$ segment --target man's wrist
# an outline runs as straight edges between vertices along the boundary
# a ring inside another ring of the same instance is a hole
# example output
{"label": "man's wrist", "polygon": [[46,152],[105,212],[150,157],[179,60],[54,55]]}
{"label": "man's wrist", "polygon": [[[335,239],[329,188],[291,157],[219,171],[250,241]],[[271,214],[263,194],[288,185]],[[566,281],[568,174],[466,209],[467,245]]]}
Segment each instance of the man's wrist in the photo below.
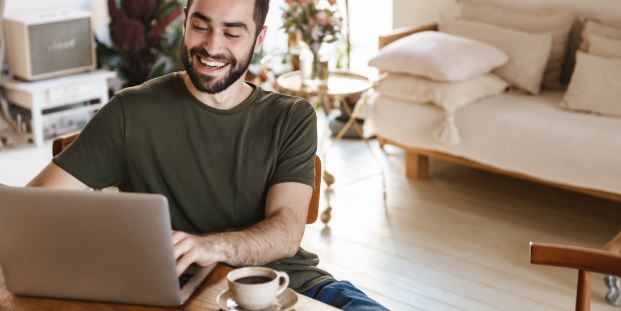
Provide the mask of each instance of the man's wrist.
{"label": "man's wrist", "polygon": [[213,257],[218,262],[227,262],[229,258],[228,259],[227,252],[228,254],[227,248],[227,244],[223,240],[218,234],[210,234],[203,237],[205,251]]}

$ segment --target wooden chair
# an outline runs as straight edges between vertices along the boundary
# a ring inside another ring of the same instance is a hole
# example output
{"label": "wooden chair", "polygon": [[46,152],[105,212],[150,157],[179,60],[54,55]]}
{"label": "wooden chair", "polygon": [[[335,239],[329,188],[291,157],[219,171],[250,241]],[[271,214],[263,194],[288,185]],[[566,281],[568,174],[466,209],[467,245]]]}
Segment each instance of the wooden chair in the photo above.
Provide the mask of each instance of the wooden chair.
{"label": "wooden chair", "polygon": [[601,250],[554,244],[550,244],[536,243],[530,242],[530,262],[533,264],[546,265],[570,268],[578,270],[578,278],[575,311],[590,311],[591,281],[591,272],[595,272],[620,277],[621,275],[621,254],[616,253],[606,250]]}
{"label": "wooden chair", "polygon": [[[315,163],[314,170],[315,168],[314,188],[308,210],[306,222],[308,224],[312,224],[317,220],[319,207],[320,193],[321,180],[322,172],[322,164],[320,158],[316,154],[315,159]],[[57,138],[53,141],[52,152],[54,156],[58,155],[74,141],[78,137],[79,133],[71,133]]]}

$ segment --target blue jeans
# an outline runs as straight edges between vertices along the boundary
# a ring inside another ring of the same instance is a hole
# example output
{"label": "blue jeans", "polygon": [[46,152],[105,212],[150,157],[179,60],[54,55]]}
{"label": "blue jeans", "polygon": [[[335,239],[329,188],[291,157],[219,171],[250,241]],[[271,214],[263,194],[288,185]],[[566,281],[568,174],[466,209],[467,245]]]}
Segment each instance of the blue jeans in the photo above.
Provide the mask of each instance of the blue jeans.
{"label": "blue jeans", "polygon": [[371,311],[384,310],[388,311],[389,310],[370,298],[348,281],[338,281],[331,279],[322,282],[303,293],[306,296],[318,300],[327,304],[347,311],[350,310]]}

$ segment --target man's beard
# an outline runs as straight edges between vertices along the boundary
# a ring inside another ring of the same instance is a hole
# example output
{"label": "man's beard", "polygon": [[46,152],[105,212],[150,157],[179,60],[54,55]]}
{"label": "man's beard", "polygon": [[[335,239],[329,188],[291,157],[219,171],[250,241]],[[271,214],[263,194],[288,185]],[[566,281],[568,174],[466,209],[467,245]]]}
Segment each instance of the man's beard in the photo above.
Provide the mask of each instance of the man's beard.
{"label": "man's beard", "polygon": [[[251,62],[256,42],[255,40],[248,56],[240,62],[233,56],[229,54],[227,55],[223,54],[211,55],[204,49],[199,47],[193,47],[188,51],[187,47],[184,42],[182,59],[185,70],[194,86],[198,90],[210,94],[214,94],[222,92],[239,79],[245,73]],[[195,60],[197,55],[204,58],[210,58],[227,63],[230,67],[229,71],[222,79],[218,80],[213,76],[201,74],[194,69],[192,65],[192,60]]]}

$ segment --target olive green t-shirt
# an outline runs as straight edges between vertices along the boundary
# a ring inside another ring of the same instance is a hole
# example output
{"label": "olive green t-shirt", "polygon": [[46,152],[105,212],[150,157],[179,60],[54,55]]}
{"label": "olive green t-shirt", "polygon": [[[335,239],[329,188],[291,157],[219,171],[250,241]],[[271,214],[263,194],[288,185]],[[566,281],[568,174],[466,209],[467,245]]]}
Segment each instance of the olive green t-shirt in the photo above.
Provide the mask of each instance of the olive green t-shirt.
{"label": "olive green t-shirt", "polygon": [[[266,91],[252,84],[253,92],[246,100],[229,110],[220,110],[203,104],[190,93],[184,84],[180,73],[175,73],[146,82],[142,85],[120,91],[96,114],[73,143],[51,161],[93,189],[115,186],[126,192],[155,193],[164,195],[168,200],[173,229],[198,234],[245,228],[265,219],[265,202],[268,189],[276,183],[293,182],[314,186],[314,158],[317,146],[316,115],[311,105],[303,99]],[[295,256],[278,260],[267,265],[275,269],[287,272],[290,277],[290,288],[303,292],[329,277],[328,273],[315,267],[319,261],[317,256],[300,248]]]}

